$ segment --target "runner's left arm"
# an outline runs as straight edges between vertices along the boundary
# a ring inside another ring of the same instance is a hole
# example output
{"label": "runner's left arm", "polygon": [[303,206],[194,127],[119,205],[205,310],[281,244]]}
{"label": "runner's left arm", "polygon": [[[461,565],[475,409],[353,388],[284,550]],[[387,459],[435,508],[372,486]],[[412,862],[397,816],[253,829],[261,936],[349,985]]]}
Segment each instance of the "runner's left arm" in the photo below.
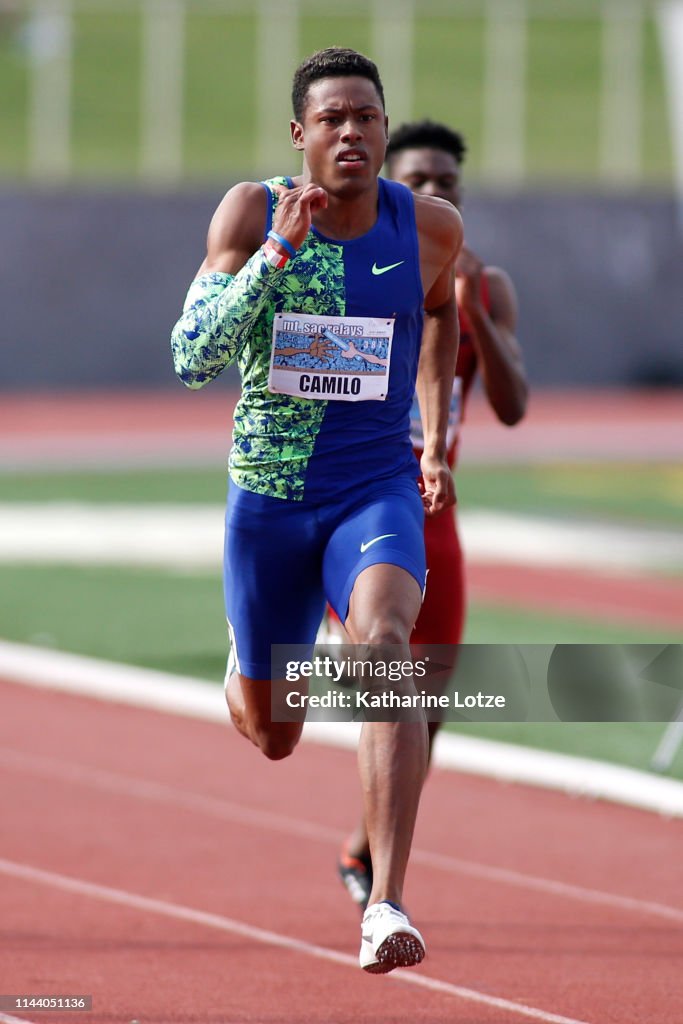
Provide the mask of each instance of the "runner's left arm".
{"label": "runner's left arm", "polygon": [[[500,268],[485,267],[477,255],[464,245],[456,263],[456,296],[468,319],[487,398],[499,420],[509,426],[515,425],[525,415],[528,396],[528,387],[521,348],[516,337],[518,304],[514,287],[508,274]],[[481,281],[485,276],[490,305],[488,311],[482,300]]]}
{"label": "runner's left arm", "polygon": [[459,339],[458,319],[455,298],[455,262],[463,237],[462,221],[456,211],[440,203],[436,215],[437,233],[430,246],[428,236],[422,271],[430,286],[425,299],[425,316],[416,388],[424,434],[424,447],[421,463],[426,514],[433,515],[456,503],[453,480],[446,456],[446,436]]}

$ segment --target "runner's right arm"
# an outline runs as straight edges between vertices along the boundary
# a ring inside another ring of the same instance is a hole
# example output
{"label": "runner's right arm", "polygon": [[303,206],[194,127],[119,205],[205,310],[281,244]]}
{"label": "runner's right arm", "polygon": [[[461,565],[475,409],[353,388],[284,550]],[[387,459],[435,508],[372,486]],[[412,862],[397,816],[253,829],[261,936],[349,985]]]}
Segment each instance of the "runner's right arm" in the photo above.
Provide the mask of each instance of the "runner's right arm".
{"label": "runner's right arm", "polygon": [[[262,244],[268,198],[262,184],[242,183],[230,190],[216,211],[209,230],[206,258],[188,293],[181,316],[172,331],[171,342],[175,372],[185,385],[195,390],[210,381],[237,358],[273,287],[285,269],[270,263]],[[282,189],[273,228],[296,248],[300,247],[310,228],[312,212],[328,200],[324,191],[316,186],[310,185],[289,190]],[[267,246],[281,256],[288,256],[287,250],[275,242],[269,242]]]}
{"label": "runner's right arm", "polygon": [[197,389],[214,378],[237,357],[250,330],[262,309],[274,280],[283,272],[269,263],[261,247],[266,216],[266,194],[261,184],[243,183],[230,190],[216,211],[209,228],[206,257],[188,292],[181,316],[172,331],[171,342],[175,373],[187,387]]}

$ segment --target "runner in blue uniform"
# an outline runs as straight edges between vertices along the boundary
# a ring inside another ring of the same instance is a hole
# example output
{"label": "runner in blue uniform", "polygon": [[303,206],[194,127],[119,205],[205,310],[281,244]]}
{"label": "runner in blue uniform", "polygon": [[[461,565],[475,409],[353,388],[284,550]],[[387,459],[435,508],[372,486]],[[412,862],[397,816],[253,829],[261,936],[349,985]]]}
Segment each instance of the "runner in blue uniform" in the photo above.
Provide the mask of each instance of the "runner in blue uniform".
{"label": "runner in blue uniform", "polygon": [[[440,199],[413,196],[406,187],[379,178],[388,138],[382,83],[375,64],[353,50],[328,49],[305,60],[294,75],[292,141],[303,156],[303,175],[235,186],[219,206],[209,230],[208,251],[171,337],[176,372],[188,387],[201,387],[234,360],[241,370],[242,394],[235,413],[225,540],[225,601],[232,648],[225,693],[236,728],[273,760],[289,756],[301,736],[302,723],[273,721],[271,644],[313,645],[326,600],[336,609],[354,644],[372,644],[375,659],[400,651],[409,660],[409,636],[419,612],[425,578],[423,519],[454,503],[453,486],[444,443],[457,347],[454,264],[463,237],[459,213]],[[362,925],[360,966],[374,974],[417,963],[424,957],[424,940],[402,910],[403,884],[427,759],[427,732],[422,714],[407,722],[365,722],[358,751],[374,871],[374,889]],[[409,415],[416,381],[425,431],[425,450],[418,469],[409,438]],[[416,692],[409,676],[400,684],[408,694]],[[419,469],[425,493],[417,491]]]}

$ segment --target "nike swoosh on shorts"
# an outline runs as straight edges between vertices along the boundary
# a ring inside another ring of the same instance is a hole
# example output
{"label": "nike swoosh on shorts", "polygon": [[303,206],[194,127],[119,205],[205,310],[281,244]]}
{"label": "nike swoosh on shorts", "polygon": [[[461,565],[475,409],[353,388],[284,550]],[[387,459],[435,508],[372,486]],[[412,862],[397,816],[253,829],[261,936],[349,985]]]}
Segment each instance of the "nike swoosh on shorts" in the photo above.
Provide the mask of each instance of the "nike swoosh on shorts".
{"label": "nike swoosh on shorts", "polygon": [[367,549],[380,540],[386,538],[398,536],[396,533],[381,535],[372,539],[368,542],[361,542],[360,549],[361,553],[364,553]]}

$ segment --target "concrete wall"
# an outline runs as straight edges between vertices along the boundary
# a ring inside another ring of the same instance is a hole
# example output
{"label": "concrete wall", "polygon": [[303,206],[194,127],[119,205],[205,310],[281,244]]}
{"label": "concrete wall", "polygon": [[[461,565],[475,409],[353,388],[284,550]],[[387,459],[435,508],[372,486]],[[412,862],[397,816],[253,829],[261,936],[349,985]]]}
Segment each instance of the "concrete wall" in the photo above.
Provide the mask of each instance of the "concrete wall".
{"label": "concrete wall", "polygon": [[[222,191],[166,195],[137,193],[5,191],[0,192],[0,298],[3,359],[0,365],[0,390],[17,390],[116,387],[175,387],[167,341],[189,283],[204,255],[206,229]],[[515,280],[520,302],[519,331],[532,383],[542,386],[683,383],[683,237],[671,198],[530,194],[505,196],[468,195],[465,217],[468,242],[485,260],[505,267]]]}

